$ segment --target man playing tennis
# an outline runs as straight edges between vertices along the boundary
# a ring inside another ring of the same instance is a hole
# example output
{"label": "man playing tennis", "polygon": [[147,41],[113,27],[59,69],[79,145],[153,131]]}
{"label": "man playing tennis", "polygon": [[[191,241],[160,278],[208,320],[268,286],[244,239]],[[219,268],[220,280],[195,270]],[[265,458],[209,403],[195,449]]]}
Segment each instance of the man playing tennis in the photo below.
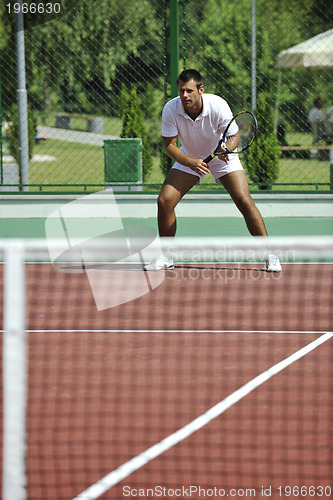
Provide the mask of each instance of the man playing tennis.
{"label": "man playing tennis", "polygon": [[[249,231],[254,236],[268,236],[263,219],[250,194],[247,179],[243,168],[237,154],[227,155],[221,150],[221,154],[209,163],[209,168],[203,159],[214,150],[232,116],[231,111],[226,101],[217,95],[205,94],[201,74],[192,68],[181,72],[177,80],[179,96],[168,102],[164,107],[162,115],[162,134],[163,144],[166,152],[175,162],[167,175],[158,198],[158,221],[159,233],[161,237],[173,237],[176,233],[176,222],[175,207],[184,195],[208,173],[212,174],[217,183],[221,183],[228,192],[243,216]],[[172,269],[174,265],[173,260],[161,255],[146,266],[146,270]],[[281,266],[278,258],[274,255],[269,255],[266,261],[266,271],[281,272]],[[178,137],[182,145],[179,149],[177,144]]]}

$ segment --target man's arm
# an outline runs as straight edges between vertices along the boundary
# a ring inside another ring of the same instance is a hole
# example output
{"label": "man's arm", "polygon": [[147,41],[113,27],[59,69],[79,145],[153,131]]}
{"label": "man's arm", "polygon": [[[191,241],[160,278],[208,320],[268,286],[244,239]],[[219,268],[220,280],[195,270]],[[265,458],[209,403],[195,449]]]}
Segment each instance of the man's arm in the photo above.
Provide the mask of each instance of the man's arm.
{"label": "man's arm", "polygon": [[196,159],[192,158],[184,153],[177,145],[177,141],[178,135],[173,137],[162,137],[163,141],[163,145],[165,150],[169,157],[170,157],[177,162],[192,169],[194,171],[200,174],[204,174],[209,173],[209,169],[202,159]]}

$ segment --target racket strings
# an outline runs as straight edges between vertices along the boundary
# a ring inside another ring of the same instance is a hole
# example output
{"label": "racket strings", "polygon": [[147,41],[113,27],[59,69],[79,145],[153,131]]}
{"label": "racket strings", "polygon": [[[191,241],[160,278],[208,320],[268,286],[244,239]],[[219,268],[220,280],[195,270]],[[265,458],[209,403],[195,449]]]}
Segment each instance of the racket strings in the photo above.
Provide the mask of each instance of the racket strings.
{"label": "racket strings", "polygon": [[[235,117],[230,123],[225,133],[227,137],[226,144],[226,149],[230,152],[240,152],[245,150],[252,144],[256,137],[257,133],[257,122],[253,114],[249,112],[242,112]],[[238,128],[238,133],[233,133],[228,137],[229,133],[235,129],[236,124]]]}
{"label": "racket strings", "polygon": [[242,146],[241,141],[241,137],[239,133],[236,133],[235,135],[227,137],[225,142],[223,145],[226,150],[230,152],[234,152],[238,151],[239,147]]}
{"label": "racket strings", "polygon": [[224,154],[235,153],[240,153],[250,147],[257,135],[258,127],[256,117],[249,111],[243,111],[234,116],[233,118],[229,123],[222,137],[213,153],[212,153],[204,159],[204,163],[208,163],[213,159],[218,156],[222,159],[223,151],[227,152]]}

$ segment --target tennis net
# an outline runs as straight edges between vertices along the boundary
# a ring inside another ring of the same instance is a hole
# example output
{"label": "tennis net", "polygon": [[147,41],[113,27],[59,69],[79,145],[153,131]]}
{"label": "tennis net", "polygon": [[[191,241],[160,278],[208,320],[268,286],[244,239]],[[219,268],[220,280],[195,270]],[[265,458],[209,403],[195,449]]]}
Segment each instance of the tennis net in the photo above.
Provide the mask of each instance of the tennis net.
{"label": "tennis net", "polygon": [[[333,238],[300,238],[164,239],[157,248],[174,259],[176,268],[157,272],[145,272],[142,265],[156,255],[157,246],[137,237],[128,244],[123,239],[73,244],[69,250],[60,241],[0,241],[0,270],[3,307],[2,348],[2,375],[3,383],[2,500],[32,500],[154,498],[244,498],[331,497],[333,461],[332,423],[333,417]],[[268,253],[279,255],[283,268],[281,273],[266,273],[264,261]]]}

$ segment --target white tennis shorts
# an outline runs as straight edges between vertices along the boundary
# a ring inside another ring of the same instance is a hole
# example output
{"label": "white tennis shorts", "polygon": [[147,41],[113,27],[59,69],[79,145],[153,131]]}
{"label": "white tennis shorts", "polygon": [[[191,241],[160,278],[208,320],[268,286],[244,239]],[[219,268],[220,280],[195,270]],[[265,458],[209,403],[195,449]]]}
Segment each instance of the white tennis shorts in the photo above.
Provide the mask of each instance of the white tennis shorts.
{"label": "white tennis shorts", "polygon": [[[214,178],[216,183],[221,183],[220,178],[229,173],[235,171],[240,171],[244,170],[241,163],[238,155],[229,155],[229,163],[227,164],[221,160],[213,161],[208,164],[210,171]],[[196,176],[198,177],[198,185],[202,179],[206,174],[201,175],[190,168],[183,165],[177,162],[176,161],[172,168],[180,170]]]}

